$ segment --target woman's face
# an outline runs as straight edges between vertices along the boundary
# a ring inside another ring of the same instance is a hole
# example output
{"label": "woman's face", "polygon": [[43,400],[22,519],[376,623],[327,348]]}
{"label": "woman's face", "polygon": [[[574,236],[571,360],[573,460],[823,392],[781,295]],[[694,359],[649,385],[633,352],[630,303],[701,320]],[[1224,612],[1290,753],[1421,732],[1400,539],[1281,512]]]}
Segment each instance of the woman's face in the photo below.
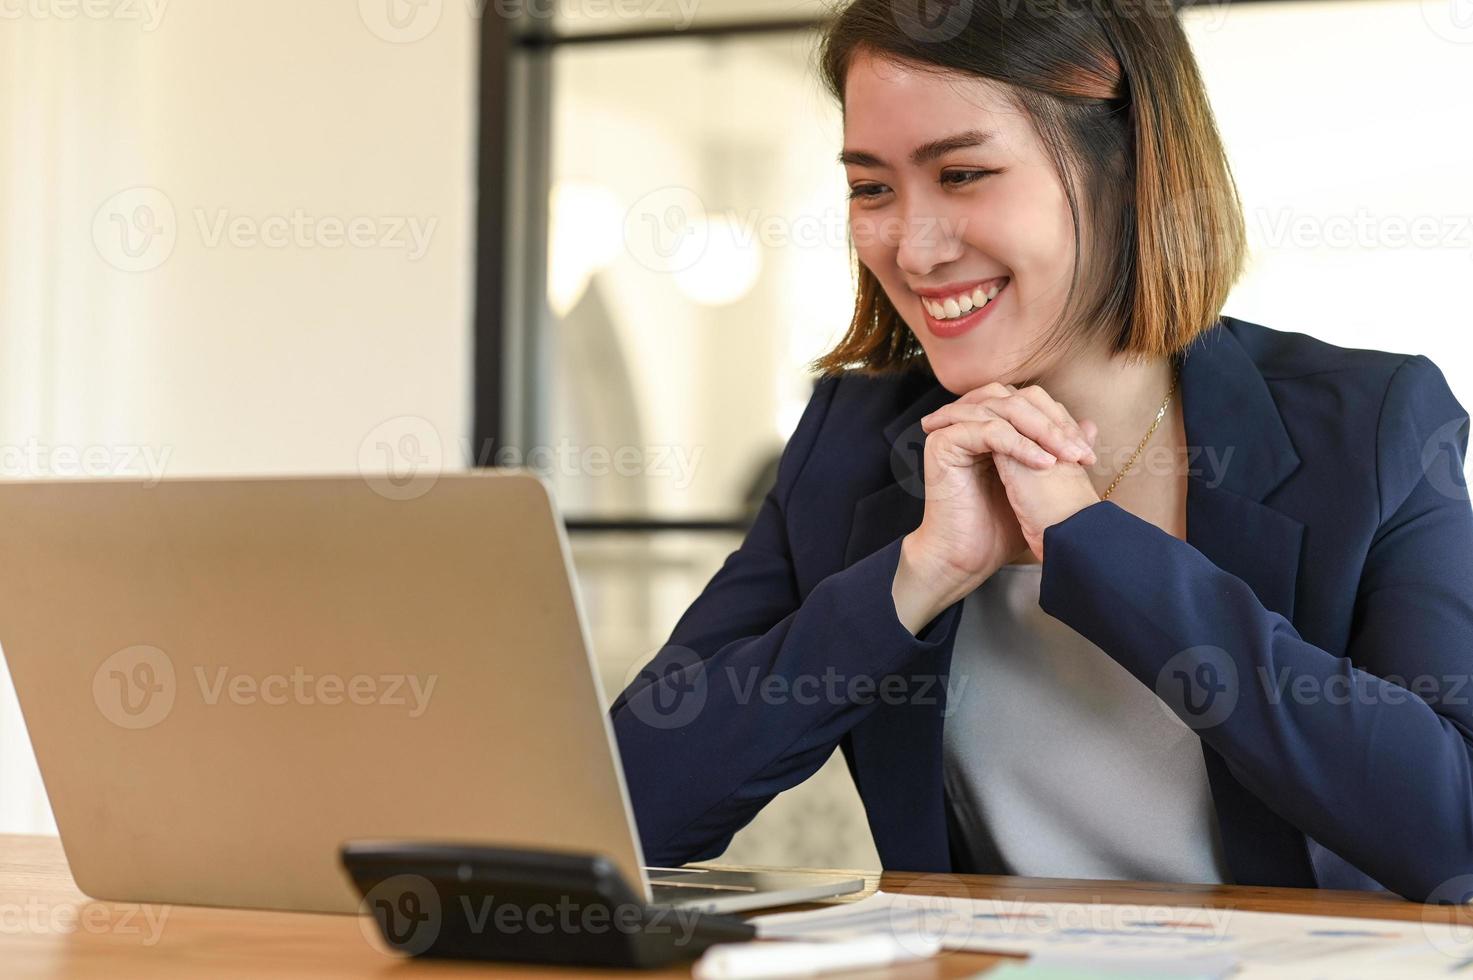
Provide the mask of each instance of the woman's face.
{"label": "woman's face", "polygon": [[[990,80],[930,72],[861,52],[850,61],[845,88],[843,160],[850,189],[849,221],[859,259],[877,278],[894,307],[918,339],[943,387],[957,396],[995,380],[1013,384],[1027,348],[1042,335],[1062,309],[1074,263],[1072,223],[1064,190],[1029,120],[1004,99],[1002,86]],[[978,310],[977,303],[998,286],[1001,290]]]}

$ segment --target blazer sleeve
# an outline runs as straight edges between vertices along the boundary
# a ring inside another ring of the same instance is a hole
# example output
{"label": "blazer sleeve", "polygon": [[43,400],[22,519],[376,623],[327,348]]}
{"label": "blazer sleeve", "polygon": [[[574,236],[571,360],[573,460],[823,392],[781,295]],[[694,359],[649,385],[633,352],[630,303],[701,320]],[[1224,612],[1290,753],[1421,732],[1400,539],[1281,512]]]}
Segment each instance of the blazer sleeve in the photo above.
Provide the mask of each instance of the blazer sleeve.
{"label": "blazer sleeve", "polygon": [[942,641],[940,616],[915,636],[899,621],[891,593],[901,538],[821,580],[800,596],[790,543],[789,502],[810,458],[842,376],[834,375],[820,381],[782,455],[776,478],[744,539],[681,617],[666,643],[613,703],[609,712],[646,861],[661,866],[719,857],[735,834],[776,794],[803,781],[823,765],[846,732],[875,708],[879,680],[919,653],[934,650]]}
{"label": "blazer sleeve", "polygon": [[[1473,516],[1464,475],[1469,419],[1436,365],[1423,355],[1412,355],[1392,372],[1376,433],[1380,516],[1359,581],[1347,654],[1342,657],[1305,641],[1286,618],[1265,608],[1245,581],[1220,569],[1195,548],[1106,500],[1089,506],[1045,530],[1040,606],[1091,640],[1159,694],[1163,670],[1193,657],[1189,670],[1219,656],[1222,677],[1236,677],[1235,699],[1221,718],[1192,718],[1183,704],[1164,701],[1224,758],[1235,777],[1285,819],[1392,890],[1414,901],[1440,900],[1456,877],[1473,873],[1473,689]],[[1120,555],[1151,576],[1119,575]]]}

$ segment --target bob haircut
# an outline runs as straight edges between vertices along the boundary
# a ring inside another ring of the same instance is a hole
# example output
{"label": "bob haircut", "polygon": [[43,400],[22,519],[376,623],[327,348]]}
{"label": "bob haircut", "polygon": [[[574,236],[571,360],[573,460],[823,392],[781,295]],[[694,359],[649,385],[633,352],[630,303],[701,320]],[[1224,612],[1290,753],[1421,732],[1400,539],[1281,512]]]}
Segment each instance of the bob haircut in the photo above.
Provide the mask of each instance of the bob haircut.
{"label": "bob haircut", "polygon": [[[1013,106],[1030,120],[1059,176],[1075,226],[1073,275],[1062,313],[1029,353],[1024,365],[1040,365],[1105,343],[1111,354],[1178,359],[1193,339],[1212,326],[1245,264],[1246,240],[1240,200],[1192,51],[1170,0],[969,0],[945,5],[939,22],[924,20],[925,0],[851,0],[828,22],[820,42],[820,69],[825,85],[843,109],[847,69],[860,52],[919,69],[996,81]],[[869,269],[858,263],[856,308],[847,332],[838,345],[810,365],[824,375],[850,369],[862,374],[885,374],[925,362],[924,351]],[[1088,204],[1089,249],[1081,242],[1081,189]]]}

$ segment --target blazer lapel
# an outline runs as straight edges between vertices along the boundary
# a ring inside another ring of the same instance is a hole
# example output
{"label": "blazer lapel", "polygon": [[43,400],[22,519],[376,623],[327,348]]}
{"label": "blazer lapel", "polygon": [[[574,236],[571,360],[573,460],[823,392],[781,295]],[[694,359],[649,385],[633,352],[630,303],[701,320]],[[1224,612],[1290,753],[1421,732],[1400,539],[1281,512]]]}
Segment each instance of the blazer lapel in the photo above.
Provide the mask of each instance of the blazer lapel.
{"label": "blazer lapel", "polygon": [[[1188,452],[1187,541],[1224,570],[1246,581],[1266,608],[1292,620],[1304,525],[1263,502],[1301,464],[1261,372],[1221,319],[1186,349],[1179,386]],[[865,801],[871,827],[887,867],[921,871],[950,870],[941,761],[946,678],[961,607],[960,601],[941,614],[938,651],[907,669],[913,680],[927,675],[938,697],[891,699],[881,703],[852,733],[856,779]],[[1238,782],[1220,754],[1202,743],[1227,863],[1237,883],[1312,886],[1315,880],[1304,836]],[[844,556],[845,567],[919,526],[924,513],[923,457],[925,438],[919,419],[956,398],[927,372],[922,391],[881,432],[894,481],[857,501]]]}
{"label": "blazer lapel", "polygon": [[[1248,583],[1264,607],[1292,622],[1304,529],[1303,523],[1263,503],[1301,464],[1263,376],[1235,336],[1220,323],[1189,346],[1179,383],[1189,459],[1186,540],[1219,567]],[[1222,756],[1205,742],[1201,743],[1226,861],[1236,883],[1309,887],[1316,882],[1305,836],[1236,780]]]}
{"label": "blazer lapel", "polygon": [[957,398],[932,378],[930,386],[882,430],[883,446],[876,448],[888,453],[891,472],[896,481],[857,501],[844,558],[845,567],[918,527],[924,514],[924,447],[926,436],[919,419]]}

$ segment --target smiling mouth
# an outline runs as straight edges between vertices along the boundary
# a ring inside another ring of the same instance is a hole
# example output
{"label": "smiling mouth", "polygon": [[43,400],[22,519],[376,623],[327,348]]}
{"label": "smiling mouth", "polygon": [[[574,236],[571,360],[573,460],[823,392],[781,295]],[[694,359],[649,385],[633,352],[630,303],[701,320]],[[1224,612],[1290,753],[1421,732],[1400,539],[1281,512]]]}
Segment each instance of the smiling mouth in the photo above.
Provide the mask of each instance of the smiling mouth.
{"label": "smiling mouth", "polygon": [[1003,277],[986,283],[980,283],[967,290],[961,290],[942,296],[932,296],[920,295],[921,304],[934,319],[941,322],[958,319],[980,309],[984,309],[1010,282],[1010,277]]}

